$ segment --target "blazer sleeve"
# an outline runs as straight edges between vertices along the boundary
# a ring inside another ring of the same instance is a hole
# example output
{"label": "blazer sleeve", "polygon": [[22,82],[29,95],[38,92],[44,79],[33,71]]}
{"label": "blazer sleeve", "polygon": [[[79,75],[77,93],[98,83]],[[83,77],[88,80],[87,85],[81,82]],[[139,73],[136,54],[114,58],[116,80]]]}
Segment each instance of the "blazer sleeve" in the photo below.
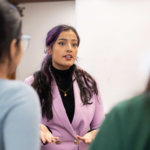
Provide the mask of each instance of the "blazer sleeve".
{"label": "blazer sleeve", "polygon": [[[90,128],[91,130],[98,129],[101,124],[103,121],[105,117],[104,112],[103,102],[101,96],[100,92],[99,87],[98,88],[98,95],[94,95],[94,99],[95,103],[94,101],[95,106],[95,110],[93,119],[91,123],[90,124]],[[96,85],[98,86],[98,84]]]}

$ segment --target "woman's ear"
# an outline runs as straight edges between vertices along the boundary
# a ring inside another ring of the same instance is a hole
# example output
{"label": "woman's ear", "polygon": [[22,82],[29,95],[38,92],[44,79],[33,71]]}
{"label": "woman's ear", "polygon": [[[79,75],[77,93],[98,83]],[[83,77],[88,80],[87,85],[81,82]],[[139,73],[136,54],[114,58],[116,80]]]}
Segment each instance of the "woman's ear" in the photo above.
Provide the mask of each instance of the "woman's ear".
{"label": "woman's ear", "polygon": [[50,47],[48,45],[47,48],[47,53],[50,55],[52,55],[52,51]]}

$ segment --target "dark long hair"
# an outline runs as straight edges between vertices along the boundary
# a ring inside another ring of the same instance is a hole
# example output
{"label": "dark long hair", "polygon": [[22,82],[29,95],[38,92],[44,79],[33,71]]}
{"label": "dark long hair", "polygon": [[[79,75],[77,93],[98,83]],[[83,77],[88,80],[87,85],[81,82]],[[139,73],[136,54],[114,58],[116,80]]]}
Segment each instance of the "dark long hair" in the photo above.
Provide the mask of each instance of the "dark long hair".
{"label": "dark long hair", "polygon": [[0,60],[1,62],[4,54],[7,55],[8,58],[9,56],[9,60],[11,60],[10,55],[10,45],[13,39],[15,39],[17,40],[16,45],[18,45],[21,38],[21,18],[16,8],[11,4],[5,0],[0,0]]}
{"label": "dark long hair", "polygon": [[[50,71],[50,66],[52,62],[52,57],[47,54],[42,63],[42,66],[40,71],[34,73],[34,82],[33,80],[32,86],[36,89],[39,96],[42,108],[42,115],[43,117],[46,116],[47,120],[48,121],[53,118],[53,114],[52,109],[53,100],[51,84],[53,80],[54,80]],[[93,103],[90,101],[93,95],[94,94],[98,95],[98,90],[97,85],[95,81],[88,73],[83,70],[79,68],[75,65],[74,71],[73,72],[75,76],[75,79],[77,82],[80,90],[80,94],[83,105],[89,105]],[[76,34],[78,41],[78,47],[80,43],[80,39],[79,36],[77,32],[73,27],[65,25],[60,25],[53,28],[53,29],[48,32],[46,40],[46,48],[48,45],[51,49],[53,46],[53,45],[56,41],[59,35],[62,31],[66,31],[71,30]]]}

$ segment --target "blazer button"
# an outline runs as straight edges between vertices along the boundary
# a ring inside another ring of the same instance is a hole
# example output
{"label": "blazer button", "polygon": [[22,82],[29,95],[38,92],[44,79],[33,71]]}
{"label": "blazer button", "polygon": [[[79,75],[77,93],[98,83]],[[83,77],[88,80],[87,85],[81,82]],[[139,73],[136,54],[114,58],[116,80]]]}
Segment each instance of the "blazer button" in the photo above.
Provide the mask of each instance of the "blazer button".
{"label": "blazer button", "polygon": [[61,141],[56,141],[56,144],[59,145],[61,144]]}
{"label": "blazer button", "polygon": [[80,144],[79,143],[79,140],[75,140],[74,143],[76,145]]}

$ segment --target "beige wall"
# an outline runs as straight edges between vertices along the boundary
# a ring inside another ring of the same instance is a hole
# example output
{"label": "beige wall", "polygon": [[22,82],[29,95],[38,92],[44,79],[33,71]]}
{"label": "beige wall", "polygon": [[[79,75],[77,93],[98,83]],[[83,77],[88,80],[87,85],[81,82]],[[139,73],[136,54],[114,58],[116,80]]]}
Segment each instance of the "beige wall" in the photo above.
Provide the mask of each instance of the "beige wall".
{"label": "beige wall", "polygon": [[47,32],[53,27],[59,24],[66,24],[70,25],[75,26],[75,2],[69,1],[71,2],[55,2],[31,3],[21,4],[20,6],[26,7],[25,8],[24,12],[23,10],[24,17],[22,18],[23,20],[23,34],[30,35],[31,39],[29,47],[27,51],[25,51],[22,59],[17,69],[17,79],[22,81],[27,77],[32,74],[40,68],[40,65],[43,58],[45,56],[44,51],[44,45]]}
{"label": "beige wall", "polygon": [[106,114],[112,107],[112,106],[121,101],[127,99],[140,93],[144,90],[147,80],[149,74],[150,66],[150,1],[144,0],[80,0],[76,0],[76,25],[77,29],[80,34],[81,38],[81,44],[79,50],[79,65],[91,74],[97,78],[104,103],[105,110]]}

